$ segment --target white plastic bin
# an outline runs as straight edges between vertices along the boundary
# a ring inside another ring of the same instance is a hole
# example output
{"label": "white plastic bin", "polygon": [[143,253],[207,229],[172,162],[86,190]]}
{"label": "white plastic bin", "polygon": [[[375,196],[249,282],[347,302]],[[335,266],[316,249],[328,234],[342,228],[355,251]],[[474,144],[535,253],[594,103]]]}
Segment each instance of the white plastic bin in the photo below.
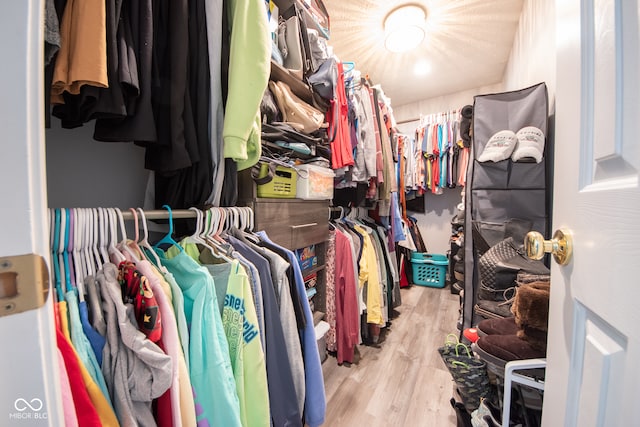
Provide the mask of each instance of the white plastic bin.
{"label": "white plastic bin", "polygon": [[313,165],[302,165],[296,167],[302,172],[297,176],[296,197],[300,199],[313,200],[329,200],[333,198],[334,180],[335,173],[330,169]]}
{"label": "white plastic bin", "polygon": [[321,321],[314,327],[320,360],[322,363],[327,357],[327,353],[325,335],[329,331],[330,327],[328,323],[324,321]]}

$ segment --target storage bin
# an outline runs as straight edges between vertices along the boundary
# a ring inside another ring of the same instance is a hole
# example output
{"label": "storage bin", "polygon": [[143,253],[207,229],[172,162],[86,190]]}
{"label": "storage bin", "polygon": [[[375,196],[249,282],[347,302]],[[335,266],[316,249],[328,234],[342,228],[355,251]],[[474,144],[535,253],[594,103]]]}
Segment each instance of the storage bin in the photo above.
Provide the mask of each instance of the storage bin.
{"label": "storage bin", "polygon": [[333,198],[334,180],[335,173],[330,169],[313,165],[302,165],[297,167],[300,172],[297,178],[297,184],[296,197],[300,199],[315,200],[329,200]]}
{"label": "storage bin", "polygon": [[320,321],[314,328],[317,345],[320,358],[320,361],[323,362],[327,359],[327,352],[325,335],[329,331],[330,327],[328,323],[324,321]]}
{"label": "storage bin", "polygon": [[412,272],[413,283],[417,285],[424,286],[443,288],[445,285],[446,272],[448,264],[448,259],[446,255],[422,253],[420,252],[414,252],[411,254]]}
{"label": "storage bin", "polygon": [[[296,172],[294,169],[278,165],[275,169],[272,180],[265,184],[257,185],[257,196],[263,198],[296,198],[296,185],[297,187]],[[262,178],[268,175],[268,163],[261,163],[260,170],[258,178]]]}

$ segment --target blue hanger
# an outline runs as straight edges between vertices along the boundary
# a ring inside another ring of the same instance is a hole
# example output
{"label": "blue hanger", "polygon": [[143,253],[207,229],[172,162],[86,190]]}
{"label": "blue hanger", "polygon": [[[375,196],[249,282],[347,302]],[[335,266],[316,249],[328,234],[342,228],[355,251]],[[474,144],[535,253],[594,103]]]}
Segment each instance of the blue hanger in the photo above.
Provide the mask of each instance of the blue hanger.
{"label": "blue hanger", "polygon": [[54,230],[53,241],[51,250],[51,254],[53,262],[54,268],[54,281],[57,294],[58,298],[58,301],[64,301],[64,295],[61,288],[60,271],[60,267],[57,254],[57,250],[59,246],[60,222],[60,210],[55,208],[53,221],[54,223]]}
{"label": "blue hanger", "polygon": [[347,73],[355,69],[355,62],[351,61],[342,61],[343,67],[346,65],[349,68],[344,68],[343,71],[343,73]]}
{"label": "blue hanger", "polygon": [[73,289],[71,277],[71,269],[72,267],[69,260],[70,256],[69,250],[70,232],[70,211],[65,208],[65,223],[64,244],[63,253],[62,251],[63,258],[65,278],[66,290],[67,292]]}
{"label": "blue hanger", "polygon": [[163,205],[163,208],[167,209],[169,214],[169,230],[167,234],[158,242],[154,245],[154,249],[159,249],[161,245],[166,244],[172,246],[177,246],[182,253],[185,250],[172,238],[173,232],[173,217],[171,208],[167,205]]}

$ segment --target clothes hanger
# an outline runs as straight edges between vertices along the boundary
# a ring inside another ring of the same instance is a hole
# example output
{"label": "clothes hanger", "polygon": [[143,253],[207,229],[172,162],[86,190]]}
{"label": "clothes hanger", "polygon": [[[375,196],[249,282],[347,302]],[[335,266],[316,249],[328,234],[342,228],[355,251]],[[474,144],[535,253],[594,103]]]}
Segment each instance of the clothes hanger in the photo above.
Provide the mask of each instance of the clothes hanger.
{"label": "clothes hanger", "polygon": [[84,227],[83,244],[82,244],[84,256],[86,261],[87,273],[88,276],[95,276],[97,270],[98,264],[94,256],[93,248],[94,240],[94,219],[92,209],[79,209],[83,212],[84,222]]}
{"label": "clothes hanger", "polygon": [[168,210],[168,214],[169,216],[168,220],[169,224],[169,230],[167,234],[158,242],[153,246],[156,249],[161,249],[160,246],[163,245],[177,246],[180,252],[184,252],[184,249],[176,242],[172,236],[174,228],[173,221],[173,215],[171,207],[168,205],[163,205],[162,207]]}
{"label": "clothes hanger", "polygon": [[250,227],[249,231],[253,233],[255,230],[255,213],[253,209],[249,207],[247,207],[250,217]]}
{"label": "clothes hanger", "polygon": [[72,236],[70,236],[70,243],[71,259],[73,262],[75,275],[75,279],[74,283],[78,293],[79,301],[84,301],[84,288],[83,283],[86,276],[86,266],[82,256],[82,243],[84,228],[82,211],[80,209],[70,208],[71,218],[71,225]]}
{"label": "clothes hanger", "polygon": [[71,277],[71,267],[69,260],[69,251],[68,253],[69,239],[70,217],[67,209],[61,209],[61,242],[59,255],[61,259],[61,264],[64,273],[63,278],[63,284],[62,288],[65,293],[73,289]]}
{"label": "clothes hanger", "polygon": [[213,207],[208,210],[209,212],[210,210],[213,220],[210,225],[210,227],[204,235],[205,241],[208,242],[213,254],[222,259],[230,263],[234,261],[230,257],[232,249],[231,247],[220,235],[225,229],[227,221],[229,221],[228,216],[228,208]]}
{"label": "clothes hanger", "polygon": [[127,240],[127,245],[136,255],[136,259],[143,260],[147,259],[145,255],[138,244],[140,238],[139,233],[139,222],[137,210],[133,208],[128,208],[131,212],[134,219],[134,240]]}
{"label": "clothes hanger", "polygon": [[214,247],[203,237],[205,230],[206,223],[205,218],[205,213],[199,209],[192,206],[189,210],[193,210],[196,214],[196,228],[193,234],[187,237],[182,241],[185,241],[201,245],[204,249],[208,249],[211,254],[216,258],[224,260],[226,262],[232,262],[232,260],[218,250],[214,249]]}
{"label": "clothes hanger", "polygon": [[111,262],[109,256],[107,249],[108,241],[108,225],[106,212],[104,208],[98,206],[97,210],[99,229],[99,236],[98,247],[101,258],[103,265]]}
{"label": "clothes hanger", "polygon": [[[142,240],[138,244],[139,247],[146,249],[146,251],[142,250],[141,252],[145,257],[148,261],[153,262],[160,271],[164,274],[168,274],[168,270],[162,264],[160,259],[158,255],[154,249],[150,244],[148,240],[148,228],[145,214],[143,208],[136,208],[140,216],[144,234]],[[153,259],[153,261],[149,258],[149,254]]]}
{"label": "clothes hanger", "polygon": [[58,301],[64,301],[64,294],[62,291],[61,273],[58,255],[57,254],[60,238],[60,209],[55,209],[52,214],[50,210],[50,217],[52,226],[50,228],[53,230],[51,242],[51,256],[53,263],[53,270],[54,282]]}
{"label": "clothes hanger", "polygon": [[122,253],[127,259],[127,254],[129,257],[129,261],[135,262],[140,260],[139,256],[128,246],[129,241],[126,233],[126,229],[122,212],[117,206],[114,210],[117,217],[120,228],[120,231],[122,235],[122,240],[116,246],[120,253]]}
{"label": "clothes hanger", "polygon": [[351,61],[342,61],[343,67],[346,65],[348,67],[343,69],[343,74],[345,74],[355,69],[355,62]]}
{"label": "clothes hanger", "polygon": [[118,248],[117,245],[118,241],[117,228],[117,215],[114,208],[106,208],[108,220],[110,235],[108,249],[108,251],[111,261],[118,266],[123,262],[127,260],[125,256]]}
{"label": "clothes hanger", "polygon": [[66,209],[67,213],[67,220],[68,224],[65,251],[65,255],[69,268],[69,275],[70,279],[68,283],[69,290],[77,290],[77,283],[78,277],[77,270],[80,266],[74,261],[75,241],[77,232],[76,227],[76,217],[74,208]]}
{"label": "clothes hanger", "polygon": [[253,243],[258,244],[259,240],[258,236],[257,236],[248,230],[252,228],[251,223],[250,213],[251,209],[248,207],[236,207],[234,208],[238,215],[238,229],[240,233],[244,238]]}
{"label": "clothes hanger", "polygon": [[98,249],[98,241],[99,235],[98,224],[97,211],[92,208],[87,208],[85,211],[89,220],[89,242],[88,255],[92,262],[91,266],[92,270],[95,268],[95,272],[99,271],[102,265],[100,261],[100,255]]}
{"label": "clothes hanger", "polygon": [[194,231],[191,235],[186,236],[180,243],[185,243],[204,244],[204,240],[201,236],[204,225],[204,213],[199,209],[194,207],[190,207],[189,210],[194,211],[196,215],[196,223]]}

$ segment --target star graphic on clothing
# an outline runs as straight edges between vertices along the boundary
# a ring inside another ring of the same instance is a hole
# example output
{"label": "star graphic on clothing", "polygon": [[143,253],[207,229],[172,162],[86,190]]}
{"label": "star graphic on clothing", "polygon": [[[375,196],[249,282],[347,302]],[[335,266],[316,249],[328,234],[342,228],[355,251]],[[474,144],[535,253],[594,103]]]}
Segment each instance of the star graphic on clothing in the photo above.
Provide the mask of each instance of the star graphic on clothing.
{"label": "star graphic on clothing", "polygon": [[143,318],[143,322],[146,323],[150,322],[151,318],[151,316],[145,314]]}

